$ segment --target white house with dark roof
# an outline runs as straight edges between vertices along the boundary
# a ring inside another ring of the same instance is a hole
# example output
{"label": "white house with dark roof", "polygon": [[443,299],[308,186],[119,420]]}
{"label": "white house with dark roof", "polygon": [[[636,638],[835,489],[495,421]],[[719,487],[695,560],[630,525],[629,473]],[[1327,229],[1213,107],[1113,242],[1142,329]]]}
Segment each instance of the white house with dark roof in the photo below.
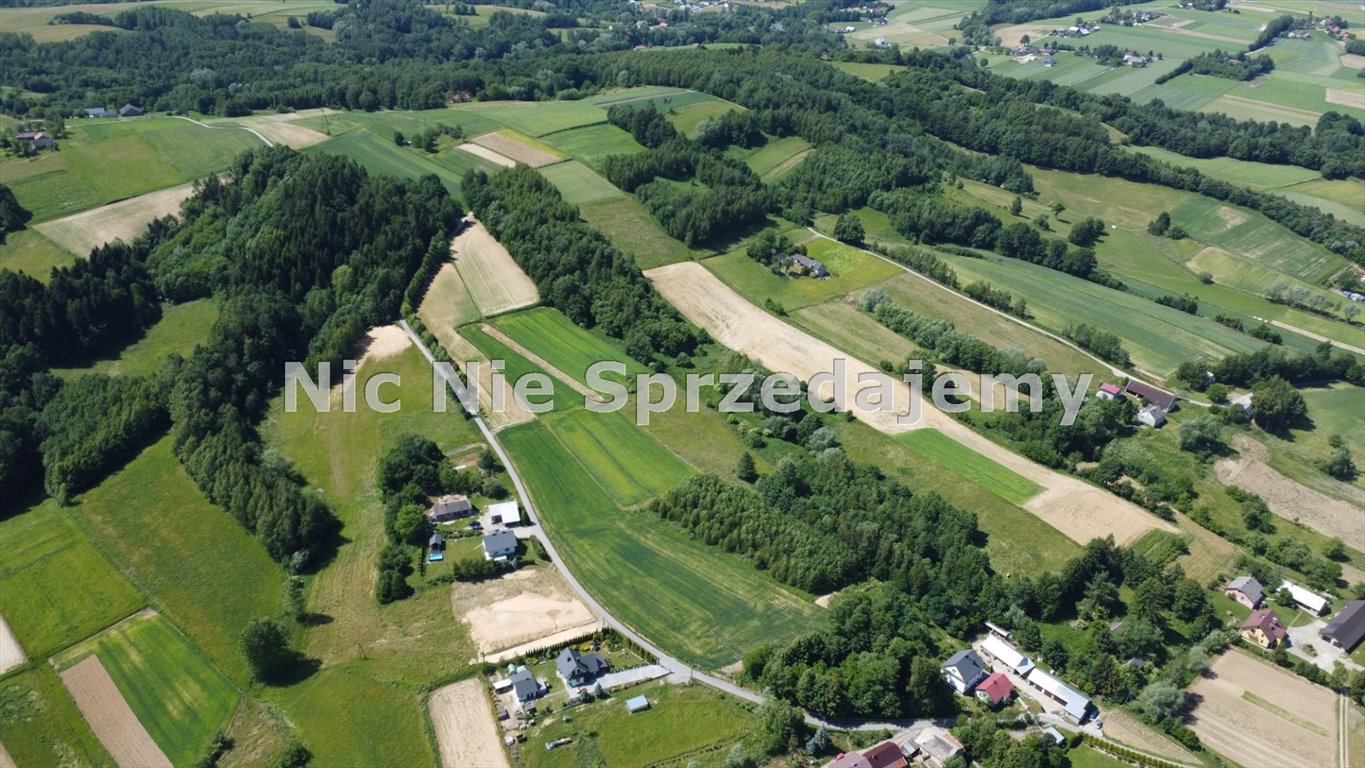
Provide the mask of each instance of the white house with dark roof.
{"label": "white house with dark roof", "polygon": [[986,676],[983,662],[975,650],[968,648],[959,651],[951,656],[941,667],[945,679],[959,695],[968,695]]}
{"label": "white house with dark roof", "polygon": [[515,534],[507,530],[499,530],[484,536],[482,542],[486,560],[505,560],[516,556],[518,544]]}

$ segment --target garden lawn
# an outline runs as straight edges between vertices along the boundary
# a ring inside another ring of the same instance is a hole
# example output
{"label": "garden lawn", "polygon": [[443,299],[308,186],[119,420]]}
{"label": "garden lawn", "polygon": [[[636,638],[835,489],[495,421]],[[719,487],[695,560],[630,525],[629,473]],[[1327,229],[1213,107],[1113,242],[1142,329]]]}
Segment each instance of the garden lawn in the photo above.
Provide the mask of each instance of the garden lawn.
{"label": "garden lawn", "polygon": [[58,649],[91,635],[142,607],[146,601],[109,563],[80,531],[71,516],[50,498],[0,522],[0,611],[30,659],[43,659]]}
{"label": "garden lawn", "polygon": [[645,510],[622,512],[586,472],[566,471],[576,460],[546,425],[538,421],[503,430],[501,438],[528,485],[544,525],[568,567],[596,598],[633,629],[685,661],[713,670],[737,661],[745,652],[764,643],[781,644],[822,624],[821,610],[806,596],[777,582],[742,559],[703,545]]}
{"label": "garden lawn", "polygon": [[159,615],[151,614],[130,619],[63,655],[58,666],[67,666],[92,653],[96,655],[141,723],[174,765],[189,765],[202,755],[215,731],[226,728],[236,708],[239,694],[230,682],[200,655],[171,624]]}

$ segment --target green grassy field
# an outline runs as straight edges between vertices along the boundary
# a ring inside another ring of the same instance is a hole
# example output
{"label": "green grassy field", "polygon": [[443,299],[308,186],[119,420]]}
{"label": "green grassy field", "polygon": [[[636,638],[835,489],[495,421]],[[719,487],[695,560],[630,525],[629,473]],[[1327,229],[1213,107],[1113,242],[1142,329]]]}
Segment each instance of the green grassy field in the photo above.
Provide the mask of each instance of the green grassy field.
{"label": "green grassy field", "polygon": [[250,17],[255,22],[265,21],[284,28],[288,16],[304,17],[310,11],[331,9],[334,5],[328,0],[228,0],[158,0],[154,2],[133,2],[113,4],[84,4],[23,8],[7,8],[0,10],[0,27],[9,32],[32,34],[36,42],[44,43],[68,40],[97,31],[117,31],[117,28],[99,25],[50,25],[51,18],[62,13],[80,11],[106,16],[111,16],[140,7],[154,6],[181,10],[201,16],[214,13],[239,14]]}
{"label": "green grassy field", "polygon": [[540,172],[556,187],[567,202],[574,205],[580,205],[624,197],[624,193],[584,164],[574,160],[543,167]]}
{"label": "green grassy field", "polygon": [[52,667],[40,663],[33,668],[0,680],[0,742],[18,766],[82,766],[113,767],[113,761],[92,733]]}
{"label": "green grassy field", "polygon": [[935,430],[923,429],[907,433],[896,438],[916,452],[930,456],[939,463],[952,466],[957,474],[1014,504],[1021,504],[1041,491],[1041,487],[1012,471],[986,458]]}
{"label": "green grassy field", "polygon": [[957,270],[961,278],[986,280],[998,286],[1006,286],[1015,296],[1024,296],[1037,323],[1057,332],[1063,331],[1069,323],[1081,321],[1121,337],[1136,366],[1162,378],[1169,376],[1181,362],[1202,356],[1222,356],[1231,351],[1252,351],[1265,343],[1220,325],[1209,319],[1192,316],[1131,294],[1114,290],[1068,275],[1031,264],[994,257],[975,260],[941,252],[940,256]]}
{"label": "green grassy field", "polygon": [[667,115],[669,120],[678,131],[690,137],[695,137],[702,122],[717,118],[730,111],[742,111],[744,108],[732,103],[711,97],[681,107],[677,103],[669,105]]}
{"label": "green grassy field", "polygon": [[20,231],[8,234],[5,243],[0,244],[0,267],[27,274],[45,283],[47,282],[54,267],[64,266],[74,263],[77,257],[33,228],[27,228]]}
{"label": "green grassy field", "polygon": [[633,257],[642,270],[687,260],[708,254],[689,249],[685,244],[667,234],[652,215],[634,197],[626,197],[587,204],[580,207],[580,215],[621,251]]}
{"label": "green grassy field", "polygon": [[767,183],[780,178],[800,163],[806,153],[811,149],[811,145],[803,139],[794,136],[770,141],[745,159],[746,164]]}
{"label": "green grassy field", "polygon": [[[769,297],[789,311],[831,300],[891,277],[901,272],[899,267],[852,247],[823,238],[817,238],[806,241],[809,256],[824,263],[830,272],[828,278],[788,277],[773,274],[769,269],[749,258],[743,247],[721,256],[705,260],[704,264],[722,280],[747,298],[760,304]],[[809,233],[795,232],[796,237]]]}
{"label": "green grassy field", "polygon": [[[1287,438],[1258,432],[1258,438],[1267,445],[1270,465],[1287,476],[1333,496],[1342,496],[1335,481],[1331,480],[1317,468],[1317,462],[1325,459],[1333,452],[1328,440],[1334,434],[1341,435],[1359,466],[1365,462],[1365,408],[1361,408],[1361,390],[1346,383],[1340,383],[1327,387],[1306,387],[1301,389],[1313,429],[1292,428]],[[1352,482],[1356,487],[1365,488],[1365,475],[1360,475]]]}
{"label": "green grassy field", "polygon": [[177,630],[162,617],[152,614],[131,619],[65,653],[58,662],[59,666],[69,666],[92,653],[96,655],[141,723],[174,765],[189,765],[202,755],[215,731],[226,727],[238,704],[238,692],[229,681],[201,656]]}
{"label": "green grassy field", "polygon": [[72,121],[68,126],[69,137],[59,141],[59,149],[46,151],[33,158],[7,158],[0,162],[0,181],[12,187],[20,203],[33,212],[36,223],[200,178],[225,168],[235,155],[263,144],[247,131],[205,128],[186,121],[167,117],[143,117],[126,120],[102,121]]}
{"label": "green grassy field", "polygon": [[[629,377],[648,372],[646,368],[626,355],[616,344],[576,326],[558,310],[541,307],[505,315],[494,320],[493,324],[509,336],[563,372],[586,385],[587,381],[586,372],[589,367],[601,360],[625,363]],[[622,378],[612,374],[608,377],[618,381]]]}
{"label": "green grassy field", "polygon": [[565,410],[581,405],[582,396],[572,390],[564,383],[544,371],[534,363],[505,344],[489,335],[476,325],[469,325],[459,329],[460,335],[475,347],[490,361],[502,360],[505,364],[503,373],[510,385],[529,374],[542,374],[550,377],[553,388],[553,395],[549,397],[531,396],[527,398],[533,405],[549,401],[553,406],[552,410]]}
{"label": "green grassy field", "polygon": [[560,131],[606,122],[606,112],[591,103],[580,101],[528,102],[492,101],[470,103],[450,108],[450,112],[470,112],[533,137],[542,137]]}
{"label": "green grassy field", "polygon": [[366,129],[390,141],[395,130],[408,135],[417,134],[436,126],[444,124],[460,127],[466,135],[471,137],[499,130],[506,126],[477,112],[466,109],[444,108],[431,110],[362,112],[325,110],[322,114],[308,116],[297,120],[297,124],[334,136],[358,129]]}
{"label": "green grassy field", "polygon": [[168,355],[177,354],[187,357],[198,343],[205,340],[218,315],[217,305],[211,299],[201,299],[178,305],[164,305],[162,318],[145,332],[144,336],[118,353],[116,357],[94,361],[83,367],[56,370],[63,375],[77,375],[83,373],[101,373],[109,375],[135,376],[156,373],[164,367]]}
{"label": "green grassy field", "polygon": [[156,607],[187,634],[215,665],[241,686],[249,683],[249,673],[236,647],[236,634],[253,618],[279,613],[285,570],[267,556],[262,546],[227,512],[208,503],[172,454],[170,438],[163,438],[95,489],[81,496],[72,516],[82,522],[82,529],[91,542],[104,549],[129,581],[138,586]]}
{"label": "green grassy field", "polygon": [[42,659],[56,650],[92,634],[141,608],[146,602],[81,533],[73,519],[50,499],[0,523],[0,603],[0,610],[29,658]]}
{"label": "green grassy field", "polygon": [[[672,764],[672,759],[699,759],[707,765],[720,764],[731,746],[760,727],[756,716],[738,701],[699,684],[677,685],[655,683],[637,687],[606,700],[573,710],[572,723],[557,718],[533,732],[521,752],[524,768],[565,768],[590,764],[598,758],[613,766]],[[645,694],[651,705],[648,711],[631,715],[625,705],[626,698]],[[573,738],[571,745],[548,751],[542,748],[542,744],[559,738]],[[714,745],[716,750],[699,755],[693,754]]]}
{"label": "green grassy field", "polygon": [[645,150],[625,131],[610,124],[602,124],[567,130],[548,135],[544,139],[545,143],[593,168],[600,168],[601,159],[609,155],[638,153]]}
{"label": "green grassy field", "polygon": [[[402,178],[415,179],[427,174],[436,174],[448,190],[458,196],[461,172],[436,161],[434,157],[410,148],[397,147],[391,139],[382,137],[372,131],[352,131],[312,146],[304,151],[344,155],[356,160],[372,174],[396,176]],[[458,157],[462,163],[467,153],[460,152]],[[447,158],[448,163],[455,158]]]}
{"label": "green grassy field", "polygon": [[820,625],[820,610],[809,599],[771,579],[743,560],[702,544],[645,511],[622,512],[586,472],[563,471],[576,460],[545,424],[533,422],[504,430],[500,436],[532,492],[543,521],[569,568],[592,594],[635,630],[692,663],[714,669],[733,663],[746,651],[763,643],[781,643]]}
{"label": "green grassy field", "polygon": [[902,65],[838,61],[832,63],[836,68],[844,72],[871,82],[876,82],[905,69]]}
{"label": "green grassy field", "polygon": [[585,471],[599,483],[613,501],[624,507],[636,506],[665,492],[692,473],[690,468],[632,422],[632,416],[623,413],[593,413],[583,409],[544,418],[544,423]]}

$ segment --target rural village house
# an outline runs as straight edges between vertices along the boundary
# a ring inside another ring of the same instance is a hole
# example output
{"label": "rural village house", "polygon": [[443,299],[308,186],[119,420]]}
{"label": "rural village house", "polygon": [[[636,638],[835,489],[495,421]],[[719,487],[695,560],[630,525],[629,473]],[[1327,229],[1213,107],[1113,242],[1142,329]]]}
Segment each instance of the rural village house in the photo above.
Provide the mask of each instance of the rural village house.
{"label": "rural village house", "polygon": [[947,730],[937,726],[930,726],[915,737],[914,744],[925,752],[930,764],[941,766],[956,756],[962,753],[964,749],[962,743]]}
{"label": "rural village house", "polygon": [[1000,672],[996,672],[991,674],[978,684],[975,691],[975,696],[989,706],[996,707],[1008,700],[1013,693],[1014,687],[1008,676]]}
{"label": "rural village house", "polygon": [[959,695],[967,695],[986,675],[982,660],[973,649],[969,648],[954,653],[941,667],[945,679]]}
{"label": "rural village house", "polygon": [[1243,622],[1240,628],[1240,632],[1243,639],[1266,649],[1273,649],[1283,643],[1287,636],[1287,630],[1282,623],[1278,615],[1271,609],[1264,608],[1255,611]]}
{"label": "rural village house", "polygon": [[1262,585],[1254,578],[1248,575],[1242,575],[1227,583],[1224,588],[1224,594],[1228,597],[1233,599],[1250,609],[1254,610],[1259,607],[1264,598],[1264,591]]}
{"label": "rural village house", "polygon": [[455,521],[459,517],[467,516],[473,512],[473,506],[465,495],[451,494],[432,499],[432,506],[427,513],[435,523],[447,523]]}
{"label": "rural village house", "polygon": [[1156,428],[1163,426],[1166,422],[1166,411],[1160,407],[1155,405],[1150,405],[1140,410],[1137,415],[1137,420],[1142,424],[1149,427]]}
{"label": "rural village house", "polygon": [[812,276],[819,278],[828,277],[829,272],[823,263],[804,254],[798,253],[785,254],[779,253],[776,257],[776,263],[785,268],[790,268],[794,265]]}
{"label": "rural village house", "polygon": [[1335,619],[1321,631],[1321,637],[1332,644],[1348,652],[1354,649],[1365,636],[1365,600],[1352,600],[1345,605]]}
{"label": "rural village house", "polygon": [[129,103],[119,109],[118,114],[121,117],[132,117],[144,115],[144,109]]}
{"label": "rural village house", "polygon": [[484,536],[482,542],[486,560],[503,561],[516,557],[518,543],[515,534],[506,530],[499,530]]}
{"label": "rural village house", "polygon": [[887,740],[863,752],[871,768],[904,768],[909,764],[899,745]]}
{"label": "rural village house", "polygon": [[1124,398],[1123,389],[1114,383],[1105,382],[1100,385],[1096,397],[1102,400],[1115,400]]}
{"label": "rural village house", "polygon": [[595,652],[581,653],[575,648],[567,647],[559,655],[556,660],[556,671],[567,686],[576,687],[585,685],[595,679],[601,674],[607,671],[609,666],[605,659]]}
{"label": "rural village house", "polygon": [[40,131],[21,131],[14,137],[20,144],[27,145],[35,150],[40,150],[49,148],[54,146],[55,142],[53,138],[44,132]]}

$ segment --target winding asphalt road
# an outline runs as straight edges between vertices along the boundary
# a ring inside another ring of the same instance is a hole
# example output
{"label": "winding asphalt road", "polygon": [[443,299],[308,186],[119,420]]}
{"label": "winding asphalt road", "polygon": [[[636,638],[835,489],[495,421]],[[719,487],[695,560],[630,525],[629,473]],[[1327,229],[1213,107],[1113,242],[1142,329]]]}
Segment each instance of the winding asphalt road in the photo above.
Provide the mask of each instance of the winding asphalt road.
{"label": "winding asphalt road", "polygon": [[[669,680],[681,682],[694,680],[749,702],[762,704],[765,700],[764,695],[693,668],[657,647],[614,616],[584,588],[567,566],[545,529],[539,524],[540,516],[536,510],[533,498],[497,437],[477,411],[471,411],[470,416],[507,471],[524,509],[533,522],[516,530],[518,538],[536,538],[552,560],[557,563],[561,574],[586,605],[612,628],[635,643],[657,659],[657,663],[670,671]],[[862,722],[825,721],[806,713],[807,723],[846,730],[899,730],[910,727],[926,726],[937,721]],[[430,350],[404,319],[397,323],[433,366],[434,375],[441,375],[452,391],[458,393],[456,383],[444,369],[435,367],[436,360]]]}

